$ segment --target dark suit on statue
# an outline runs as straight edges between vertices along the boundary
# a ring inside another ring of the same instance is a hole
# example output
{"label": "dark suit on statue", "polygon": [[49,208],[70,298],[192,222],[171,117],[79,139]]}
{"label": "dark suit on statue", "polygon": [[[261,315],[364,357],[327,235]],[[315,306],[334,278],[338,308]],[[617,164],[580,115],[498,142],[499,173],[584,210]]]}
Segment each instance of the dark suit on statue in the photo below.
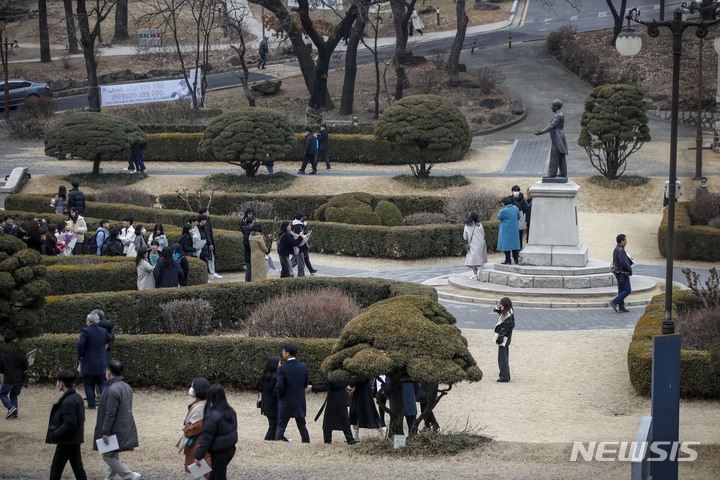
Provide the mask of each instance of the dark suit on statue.
{"label": "dark suit on statue", "polygon": [[306,427],[305,417],[306,415],[306,404],[305,389],[309,383],[307,366],[293,358],[290,359],[278,369],[277,378],[278,406],[278,425],[276,433],[275,440],[284,440],[284,433],[290,418],[295,418],[303,443],[309,443],[309,434]]}
{"label": "dark suit on statue", "polygon": [[564,132],[564,113],[558,108],[549,124],[543,129],[537,132],[536,135],[544,134],[549,132],[551,140],[551,153],[547,177],[555,177],[559,175],[561,177],[567,177],[567,166],[566,157],[568,150],[566,139]]}

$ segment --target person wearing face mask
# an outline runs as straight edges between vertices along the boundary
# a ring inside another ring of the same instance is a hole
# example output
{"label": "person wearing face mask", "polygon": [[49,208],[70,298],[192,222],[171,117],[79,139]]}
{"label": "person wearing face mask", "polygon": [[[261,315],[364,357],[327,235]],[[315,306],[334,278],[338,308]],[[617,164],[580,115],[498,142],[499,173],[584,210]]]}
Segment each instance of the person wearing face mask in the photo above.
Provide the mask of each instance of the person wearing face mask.
{"label": "person wearing face mask", "polygon": [[500,373],[497,382],[505,383],[510,381],[510,373],[508,357],[509,357],[509,347],[511,342],[512,334],[515,324],[514,313],[511,300],[507,297],[503,297],[495,307],[494,312],[499,314],[498,320],[494,329],[494,340],[498,347],[498,364]]}
{"label": "person wearing face mask", "polygon": [[140,248],[144,248],[147,250],[148,246],[146,240],[144,236],[146,234],[146,230],[142,224],[138,224],[135,228],[135,235],[134,244],[136,253]]}
{"label": "person wearing face mask", "polygon": [[63,370],[58,373],[56,387],[63,394],[60,398],[52,407],[45,441],[49,444],[56,444],[55,452],[50,469],[50,480],[60,480],[65,467],[69,460],[75,479],[86,480],[87,478],[82,461],[80,445],[84,442],[84,429],[85,415],[82,398],[76,391],[73,385],[74,373],[68,370]]}
{"label": "person wearing face mask", "polygon": [[[200,441],[202,432],[204,411],[206,404],[207,394],[210,387],[209,381],[201,376],[192,381],[188,394],[193,399],[192,403],[188,405],[188,412],[183,423],[183,432],[176,445],[178,448],[178,453],[184,453],[185,458],[184,463],[185,471],[190,473],[187,466],[194,462],[194,455]],[[209,466],[212,466],[211,462],[210,453],[206,453],[205,459]],[[209,472],[204,478],[209,478]]]}
{"label": "person wearing face mask", "polygon": [[522,249],[522,240],[524,232],[527,228],[527,217],[529,208],[527,203],[519,186],[518,185],[514,185],[511,190],[511,197],[512,202],[520,212],[520,221],[519,219],[518,224],[520,243],[520,249]]}
{"label": "person wearing face mask", "polygon": [[707,180],[706,176],[701,178],[701,183],[699,187],[697,187],[695,196],[698,197],[709,194],[710,192],[707,186]]}

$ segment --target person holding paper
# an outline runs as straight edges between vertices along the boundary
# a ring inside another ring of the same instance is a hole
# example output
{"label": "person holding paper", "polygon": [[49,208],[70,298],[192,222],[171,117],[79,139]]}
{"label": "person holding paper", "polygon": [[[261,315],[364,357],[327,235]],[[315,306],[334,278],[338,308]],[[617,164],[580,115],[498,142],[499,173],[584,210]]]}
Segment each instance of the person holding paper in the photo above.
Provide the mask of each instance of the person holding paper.
{"label": "person holding paper", "polygon": [[[208,391],[210,387],[208,380],[202,377],[194,378],[187,394],[193,398],[193,402],[188,406],[188,412],[183,423],[183,433],[177,443],[178,453],[184,453],[184,460],[185,472],[191,473],[187,466],[194,462],[194,454],[198,447],[201,437],[204,413]],[[205,454],[205,460],[211,465],[211,459],[209,454]],[[206,473],[205,478],[209,477]]]}
{"label": "person holding paper", "polygon": [[508,357],[509,353],[508,349],[511,342],[512,332],[515,325],[514,313],[511,300],[507,297],[503,297],[497,305],[494,311],[499,314],[499,317],[494,330],[494,338],[495,342],[498,346],[498,363],[500,371],[498,382],[510,382],[510,374]]}
{"label": "person holding paper", "polygon": [[57,389],[63,393],[59,400],[52,406],[46,439],[46,443],[57,444],[50,471],[50,480],[60,480],[65,467],[69,460],[75,479],[82,480],[88,479],[83,466],[80,446],[84,441],[84,429],[85,415],[82,398],[76,391],[73,385],[74,373],[68,370],[58,372],[57,379]]}
{"label": "person holding paper", "polygon": [[228,403],[223,387],[217,383],[209,388],[204,412],[202,432],[199,445],[195,453],[195,464],[200,466],[202,460],[209,451],[212,464],[212,471],[210,478],[214,480],[227,480],[227,466],[234,456],[238,439],[238,428],[236,412]]}
{"label": "person holding paper", "polygon": [[111,437],[115,436],[119,449],[102,453],[102,457],[108,467],[105,479],[111,479],[117,475],[124,480],[139,480],[142,474],[132,471],[119,460],[119,452],[131,451],[139,445],[137,431],[132,411],[133,392],[131,387],[123,381],[122,373],[124,366],[120,360],[111,360],[108,365],[106,373],[108,381],[99,403],[94,437],[95,441],[93,449],[98,451],[98,442],[109,446]]}

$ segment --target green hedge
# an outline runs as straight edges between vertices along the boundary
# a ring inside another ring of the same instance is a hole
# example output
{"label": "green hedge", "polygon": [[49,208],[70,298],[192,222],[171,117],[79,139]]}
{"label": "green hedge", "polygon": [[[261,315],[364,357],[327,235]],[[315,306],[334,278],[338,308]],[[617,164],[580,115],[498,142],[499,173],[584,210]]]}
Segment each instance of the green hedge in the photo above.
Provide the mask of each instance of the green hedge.
{"label": "green hedge", "polygon": [[[125,257],[101,257],[89,255],[81,256],[61,256],[57,257],[43,256],[43,264],[47,265],[47,275],[46,280],[51,284],[51,293],[55,295],[64,295],[84,293],[109,292],[128,290],[133,290],[137,288],[137,270],[134,259],[129,259]],[[203,285],[207,284],[208,273],[206,264],[198,258],[188,258],[190,269],[188,281],[188,285]]]}
{"label": "green hedge", "polygon": [[[651,391],[652,371],[652,338],[661,334],[661,328],[664,317],[664,295],[656,295],[646,309],[644,314],[638,321],[628,351],[628,369],[631,384],[639,394],[650,395]],[[709,351],[683,350],[681,352],[680,394],[685,397],[720,398],[720,376],[715,372],[711,363]],[[691,291],[673,292],[673,317],[677,316],[677,311],[700,305],[700,301]]]}
{"label": "green hedge", "polygon": [[[205,124],[141,124],[140,127],[146,134],[171,133],[204,133],[207,127]],[[335,134],[373,135],[375,126],[371,124],[364,124],[354,125],[351,124],[347,125],[330,125],[328,130]],[[294,133],[304,133],[306,127],[308,126],[314,130],[319,132],[320,128],[319,124],[310,125],[302,124],[293,124],[292,126]]]}
{"label": "green hedge", "polygon": [[[220,215],[226,215],[238,212],[243,203],[251,201],[262,201],[272,203],[274,211],[274,216],[279,219],[291,219],[298,210],[303,211],[311,221],[314,217],[314,212],[322,205],[328,203],[333,195],[302,195],[280,196],[273,194],[220,194],[216,193],[213,197],[211,208],[213,214]],[[377,201],[386,200],[396,205],[404,216],[423,212],[442,213],[444,204],[444,198],[439,196],[412,196],[402,195],[392,196],[374,195]],[[176,194],[165,194],[158,197],[164,209],[176,209],[181,210],[187,206]],[[213,225],[216,220],[213,215]],[[49,204],[49,199],[44,203]]]}
{"label": "green hedge", "polygon": [[[356,163],[378,165],[404,165],[408,163],[403,150],[384,140],[379,140],[373,135],[329,134],[328,155],[332,163]],[[202,162],[209,161],[208,157],[198,153],[198,146],[202,138],[203,133],[155,133],[147,135],[147,149],[145,155],[145,159],[151,162],[166,161],[191,162]],[[301,162],[303,160],[302,147],[305,135],[301,133],[295,133],[297,141],[293,146],[293,150],[284,160]],[[461,159],[464,154],[464,149],[459,148],[450,151],[439,158],[435,159],[435,163],[453,162]]]}
{"label": "green hedge", "polygon": [[[156,223],[162,223],[166,234],[171,245],[177,241],[181,235],[181,228],[174,225],[183,225],[186,221],[191,212],[171,211],[152,208],[138,207],[130,205],[87,202],[86,213],[99,214],[95,216],[84,216],[88,227],[87,240],[99,226],[100,219],[104,218],[111,221],[111,226],[122,227],[121,219],[126,215],[131,215],[134,219],[134,225],[143,224],[150,233]],[[218,253],[216,257],[216,271],[222,272],[229,271],[238,271],[244,268],[244,250],[241,232],[222,229],[222,226],[228,226],[235,230],[239,224],[239,218],[212,216],[215,243]],[[7,213],[20,216],[33,212],[39,217],[45,218],[50,223],[64,221],[66,217],[52,213],[47,214],[32,208],[38,206],[44,197],[40,195],[15,195],[8,198],[6,203]],[[86,244],[83,251],[89,254]],[[268,244],[271,237],[267,236]]]}
{"label": "green hedge", "polygon": [[[689,213],[689,202],[676,203],[674,239],[674,258],[705,261],[720,261],[720,229],[701,226],[692,225]],[[665,257],[667,253],[666,245],[667,233],[667,223],[668,209],[666,208],[664,213],[663,220],[658,230],[658,246],[660,254]]]}
{"label": "green hedge", "polygon": [[[154,385],[165,387],[186,386],[196,377],[202,376],[213,382],[252,388],[264,369],[267,359],[273,355],[280,356],[283,344],[289,341],[298,346],[298,359],[308,365],[311,384],[320,384],[325,377],[320,368],[323,361],[331,352],[336,339],[290,339],[268,338],[226,337],[209,336],[203,337],[188,337],[180,335],[118,335],[110,352],[111,358],[121,360],[125,366],[123,379],[133,386]],[[27,340],[28,348],[38,348],[38,354],[30,372],[40,379],[52,379],[61,369],[76,370],[77,344],[79,335],[58,335],[45,335]],[[79,325],[77,331],[85,325]]]}
{"label": "green hedge", "polygon": [[118,333],[131,334],[166,333],[159,305],[178,299],[206,299],[214,309],[211,328],[221,331],[234,331],[240,329],[246,317],[259,305],[268,299],[283,294],[329,287],[335,287],[353,296],[363,308],[384,299],[410,293],[424,295],[437,299],[437,293],[432,287],[381,279],[367,278],[306,277],[300,278],[277,279],[251,283],[225,283],[188,287],[106,293],[95,293],[46,297],[46,318],[42,328],[45,333],[70,333],[77,332],[88,312],[96,308],[104,310],[107,317],[114,322]]}

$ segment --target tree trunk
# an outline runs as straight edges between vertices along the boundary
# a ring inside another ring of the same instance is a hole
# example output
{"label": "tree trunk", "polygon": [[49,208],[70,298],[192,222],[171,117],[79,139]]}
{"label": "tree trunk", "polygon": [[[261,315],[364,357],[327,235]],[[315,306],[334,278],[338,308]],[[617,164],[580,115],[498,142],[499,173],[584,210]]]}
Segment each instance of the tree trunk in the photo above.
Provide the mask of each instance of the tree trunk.
{"label": "tree trunk", "polygon": [[77,14],[79,27],[81,35],[81,44],[85,61],[88,85],[88,89],[89,111],[101,111],[100,104],[100,99],[97,74],[97,61],[94,51],[94,36],[91,35],[88,16],[86,8],[85,0],[77,0]]}
{"label": "tree trunk", "polygon": [[112,39],[112,43],[124,42],[129,39],[128,30],[128,0],[117,0],[115,14],[115,31]]}
{"label": "tree trunk", "polygon": [[468,18],[465,11],[466,5],[465,0],[457,0],[456,6],[457,24],[458,26],[454,40],[449,53],[447,64],[447,69],[448,73],[451,77],[457,75],[458,69],[459,57],[463,46],[468,22]]}
{"label": "tree trunk", "polygon": [[48,25],[47,16],[47,5],[46,0],[38,0],[39,33],[41,61],[43,63],[47,63],[51,62],[50,46]]}
{"label": "tree trunk", "polygon": [[75,24],[74,20],[74,16],[72,8],[72,0],[63,0],[64,5],[65,17],[68,39],[68,53],[73,54],[79,53],[79,48],[76,36]]}
{"label": "tree trunk", "polygon": [[395,101],[402,99],[404,90],[409,86],[409,81],[403,63],[405,59],[408,35],[408,22],[414,8],[416,0],[412,0],[406,11],[405,4],[399,0],[390,0],[396,36],[396,41],[394,57],[396,76]]}
{"label": "tree trunk", "polygon": [[345,64],[345,72],[340,109],[339,113],[347,115],[353,113],[354,93],[357,68],[357,52],[359,41],[366,24],[367,12],[362,12],[355,21],[348,43],[346,51]]}
{"label": "tree trunk", "polygon": [[397,377],[390,378],[391,384],[391,390],[390,394],[393,402],[392,414],[390,416],[390,422],[389,431],[391,435],[404,435],[404,429],[403,425],[405,408],[404,409],[403,387],[401,377],[397,376]]}
{"label": "tree trunk", "polygon": [[93,162],[93,172],[91,172],[95,175],[99,175],[100,171],[101,156],[97,155]]}
{"label": "tree trunk", "polygon": [[613,3],[613,0],[605,0],[610,10],[613,17],[614,22],[613,27],[613,34],[612,45],[614,45],[618,37],[622,30],[626,7],[627,5],[627,0],[620,0],[620,8],[616,9]]}

